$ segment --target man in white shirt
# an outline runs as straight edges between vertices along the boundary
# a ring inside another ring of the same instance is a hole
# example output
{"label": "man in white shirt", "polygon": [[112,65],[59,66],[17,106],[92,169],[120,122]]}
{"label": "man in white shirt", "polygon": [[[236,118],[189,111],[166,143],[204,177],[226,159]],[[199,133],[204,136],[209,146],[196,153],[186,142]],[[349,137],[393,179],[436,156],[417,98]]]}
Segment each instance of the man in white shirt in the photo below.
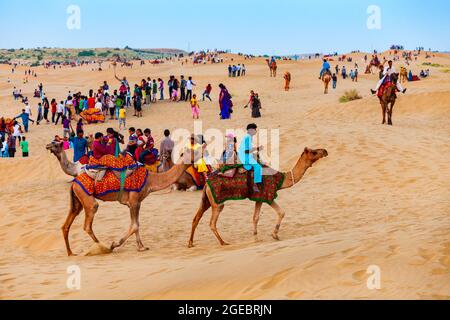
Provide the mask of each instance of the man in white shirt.
{"label": "man in white shirt", "polygon": [[101,112],[103,108],[103,105],[100,98],[99,98],[96,103],[95,105],[95,109],[96,109]]}
{"label": "man in white shirt", "polygon": [[189,77],[187,82],[186,83],[186,92],[187,90],[185,101],[190,101],[191,98],[192,100],[192,94],[193,86],[197,86],[196,85],[192,80],[192,77]]}
{"label": "man in white shirt", "polygon": [[25,105],[25,113],[26,113],[30,116],[32,116],[31,109],[31,108],[27,102]]}
{"label": "man in white shirt", "polygon": [[[376,88],[373,90],[371,89],[372,94],[376,94],[381,86],[384,82],[387,76],[389,76],[389,78],[392,74],[397,73],[392,61],[390,61],[392,60],[388,61],[388,66],[384,66],[383,77],[378,83]],[[401,85],[400,81],[397,81],[397,88],[400,92],[405,93],[407,89],[403,89],[402,85]]]}
{"label": "man in white shirt", "polygon": [[55,125],[57,125],[60,118],[62,118],[64,111],[65,108],[64,103],[62,100],[57,106],[57,117],[55,123]]}

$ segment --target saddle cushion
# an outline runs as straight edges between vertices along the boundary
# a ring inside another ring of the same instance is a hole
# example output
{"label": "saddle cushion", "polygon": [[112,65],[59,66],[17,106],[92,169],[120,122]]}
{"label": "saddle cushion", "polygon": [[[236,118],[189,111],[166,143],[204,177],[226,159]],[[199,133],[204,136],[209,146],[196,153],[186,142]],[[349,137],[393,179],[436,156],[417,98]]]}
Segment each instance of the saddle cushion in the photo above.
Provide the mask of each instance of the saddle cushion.
{"label": "saddle cushion", "polygon": [[[241,171],[242,166],[241,166],[236,168],[234,176],[232,178],[222,174],[211,174],[208,178],[207,182],[211,190],[216,203],[221,204],[230,200],[241,200],[248,199],[252,201],[272,204],[278,195],[277,192],[281,187],[285,178],[284,174],[278,172],[273,175],[267,175],[263,176],[263,186],[259,188],[261,192],[255,193],[253,191],[253,171]],[[226,167],[221,170],[224,173],[234,168]]]}
{"label": "saddle cushion", "polygon": [[[102,180],[96,182],[95,180],[90,177],[85,173],[80,175],[74,179],[74,182],[81,186],[82,189],[90,196],[94,195],[97,196],[102,196],[107,194],[121,191],[121,182],[119,178],[117,178],[113,171],[107,170]],[[148,172],[144,167],[139,167],[128,177],[126,179],[123,187],[123,191],[130,192],[140,192],[146,183],[148,176]]]}

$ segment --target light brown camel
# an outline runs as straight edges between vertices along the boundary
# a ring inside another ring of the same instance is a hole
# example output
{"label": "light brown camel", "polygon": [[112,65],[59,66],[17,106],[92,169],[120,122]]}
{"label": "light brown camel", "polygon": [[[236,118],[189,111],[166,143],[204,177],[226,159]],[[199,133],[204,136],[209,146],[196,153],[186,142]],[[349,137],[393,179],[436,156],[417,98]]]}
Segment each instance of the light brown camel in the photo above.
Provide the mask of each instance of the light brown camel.
{"label": "light brown camel", "polygon": [[405,67],[401,67],[400,74],[400,81],[401,83],[405,83],[406,82],[408,78],[407,69]]}
{"label": "light brown camel", "polygon": [[387,124],[389,125],[393,125],[392,120],[392,118],[393,108],[396,102],[397,97],[396,94],[397,89],[398,73],[397,73],[390,75],[391,79],[391,84],[389,87],[385,88],[383,93],[381,97],[379,97],[380,102],[382,109],[382,113],[383,119],[382,124],[386,124],[386,113],[387,115]]}
{"label": "light brown camel", "polygon": [[[185,190],[189,192],[193,192],[198,190],[196,189],[198,189],[191,176],[185,171],[173,185],[173,190]],[[171,155],[163,155],[165,154],[161,155],[161,165],[158,169],[158,172],[162,173],[170,169],[174,166]]]}
{"label": "light brown camel", "polygon": [[272,61],[272,62],[268,59],[266,59],[267,64],[270,70],[270,77],[276,77],[277,73],[277,65],[276,61]]}
{"label": "light brown camel", "polygon": [[[209,185],[206,185],[204,189],[200,206],[193,220],[191,234],[188,245],[189,249],[194,246],[194,235],[197,227],[205,212],[210,208],[212,208],[212,214],[210,222],[210,228],[218,240],[221,245],[228,245],[221,237],[217,228],[217,221],[220,214],[224,208],[224,204],[216,204]],[[324,149],[312,150],[306,147],[294,168],[289,173],[284,173],[285,179],[283,184],[280,189],[281,190],[291,188],[301,180],[306,172],[315,162],[324,157],[328,157],[328,152]],[[278,232],[285,214],[279,205],[275,202],[270,205],[276,212],[278,216],[277,223],[272,233],[272,237],[276,240],[279,240]],[[263,203],[256,201],[253,219],[254,235],[257,235],[257,227],[259,220],[261,208]]]}
{"label": "light brown camel", "polygon": [[[142,201],[148,197],[150,193],[160,191],[172,186],[192,163],[193,155],[187,152],[182,156],[178,164],[174,165],[170,170],[164,173],[156,173],[148,172],[148,177],[146,183],[140,192],[122,192],[110,193],[101,197],[95,196],[89,196],[77,183],[72,182],[70,189],[70,210],[62,229],[68,256],[73,255],[69,242],[69,234],[70,228],[76,217],[84,210],[85,214],[84,230],[88,233],[95,243],[100,243],[92,229],[94,217],[99,207],[99,205],[96,199],[107,202],[118,202],[123,205],[128,206],[130,210],[131,222],[129,229],[125,235],[118,243],[112,242],[110,249],[112,250],[123,245],[126,240],[135,233],[138,248],[138,252],[148,250],[142,243],[139,232],[139,213]],[[71,165],[66,156],[66,161],[60,161],[61,166],[67,174],[72,175],[72,172],[63,166],[66,165]],[[57,143],[53,143],[46,146],[50,151],[56,155],[53,151],[56,147]],[[66,152],[60,153],[63,158]],[[187,159],[190,155],[191,160]]]}
{"label": "light brown camel", "polygon": [[330,71],[326,71],[322,76],[322,81],[324,84],[324,94],[328,94],[329,83],[331,82],[332,78]]}

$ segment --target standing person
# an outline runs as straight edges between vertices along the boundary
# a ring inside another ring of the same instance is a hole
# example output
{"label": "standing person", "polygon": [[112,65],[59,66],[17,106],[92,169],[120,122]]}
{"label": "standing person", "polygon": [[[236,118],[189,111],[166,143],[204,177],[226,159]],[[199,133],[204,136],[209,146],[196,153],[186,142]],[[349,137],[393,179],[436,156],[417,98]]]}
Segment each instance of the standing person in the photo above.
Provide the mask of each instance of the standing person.
{"label": "standing person", "polygon": [[67,111],[68,111],[68,116],[71,120],[74,119],[76,113],[75,112],[74,104],[73,101],[73,97],[70,95],[69,95],[66,102],[65,106]]}
{"label": "standing person", "polygon": [[22,157],[28,157],[29,155],[29,144],[27,140],[26,142],[26,137],[23,137],[21,142],[20,143],[20,147],[22,151]]}
{"label": "standing person", "polygon": [[0,136],[0,157],[3,158],[8,158],[9,156],[9,150],[7,141],[4,136]]}
{"label": "standing person", "polygon": [[126,111],[123,105],[122,105],[119,110],[119,130],[124,129],[122,130],[126,130]]}
{"label": "standing person", "polygon": [[226,87],[222,84],[220,84],[219,87],[221,89],[219,97],[220,113],[221,120],[230,119],[232,111],[232,108],[233,104],[231,100],[231,96],[228,91]]}
{"label": "standing person", "polygon": [[158,85],[155,79],[153,79],[152,86],[152,102],[155,103],[157,102],[157,95],[158,89]]}
{"label": "standing person", "polygon": [[[16,149],[16,138],[15,136],[10,134],[8,137],[7,142],[7,149],[9,156],[10,157],[14,158],[15,157]],[[20,136],[19,137],[19,141],[21,141],[22,140]]]}
{"label": "standing person", "polygon": [[138,95],[136,95],[132,98],[134,99],[134,103],[136,115],[136,117],[142,117],[142,100],[140,96]]}
{"label": "standing person", "polygon": [[193,119],[199,119],[200,113],[200,109],[197,98],[196,94],[194,94],[190,102],[191,106],[192,113],[193,117]]}
{"label": "standing person", "polygon": [[185,101],[189,101],[192,97],[192,94],[193,86],[197,86],[196,85],[192,80],[192,79],[191,75],[188,79],[186,86],[186,90],[187,90]]}
{"label": "standing person", "polygon": [[211,101],[213,100],[210,98],[210,94],[212,90],[212,88],[211,84],[208,84],[203,94],[203,101],[205,101],[205,97],[209,99]]}
{"label": "standing person", "polygon": [[51,104],[52,121],[52,124],[56,123],[55,122],[55,118],[57,111],[57,104],[56,99],[52,99]]}
{"label": "standing person", "polygon": [[46,120],[46,121],[48,125],[49,121],[48,117],[50,105],[47,97],[45,97],[43,103],[43,111],[44,109],[43,119]]}
{"label": "standing person", "polygon": [[164,82],[160,77],[158,80],[159,84],[159,88],[158,88],[160,92],[160,99],[158,100],[164,100]]}
{"label": "standing person", "polygon": [[14,139],[15,137],[19,142],[21,141],[22,131],[21,127],[17,121],[14,121],[13,132]]}
{"label": "standing person", "polygon": [[43,118],[43,111],[42,104],[40,103],[38,103],[37,112],[37,116],[36,123],[38,126],[40,122]]}
{"label": "standing person", "polygon": [[354,72],[355,82],[358,82],[358,76],[359,72],[357,67],[356,67]]}
{"label": "standing person", "polygon": [[174,148],[174,142],[170,137],[170,132],[167,128],[164,132],[164,136],[165,138],[161,141],[159,150],[163,161],[162,162],[163,169],[161,170],[164,172],[168,171],[170,168],[167,160],[171,158],[172,156],[172,152]]}
{"label": "standing person", "polygon": [[178,93],[179,83],[178,79],[174,78],[172,81],[172,100],[175,102],[177,102],[178,98]]}
{"label": "standing person", "polygon": [[77,123],[76,128],[76,133],[81,132],[79,131],[83,131],[83,122],[82,118],[80,118]]}
{"label": "standing person", "polygon": [[22,114],[21,114],[14,118],[14,120],[20,118],[21,118],[23,126],[24,126],[25,132],[28,132],[29,125],[29,121],[33,122],[32,123],[36,122],[30,118],[30,114],[25,111],[27,110],[23,109],[22,110]]}
{"label": "standing person", "polygon": [[252,118],[260,118],[261,116],[260,110],[262,107],[261,108],[261,103],[259,97],[257,93],[255,93],[251,107],[252,111]]}
{"label": "standing person", "polygon": [[110,120],[114,120],[115,116],[116,107],[115,102],[113,98],[114,97],[111,97],[107,96],[106,100],[107,106],[109,110],[110,116]]}
{"label": "standing person", "polygon": [[246,170],[253,170],[254,181],[253,192],[257,193],[260,192],[260,188],[262,185],[262,167],[255,158],[253,154],[257,153],[262,150],[262,147],[253,148],[252,142],[252,138],[256,135],[257,131],[257,124],[249,124],[247,127],[247,135],[245,135],[242,141],[239,149],[238,156],[240,161],[244,166]]}
{"label": "standing person", "polygon": [[173,99],[172,98],[173,85],[174,77],[172,76],[171,75],[167,83],[168,87],[169,96],[169,100]]}
{"label": "standing person", "polygon": [[71,131],[73,131],[70,118],[67,117],[63,115],[62,119],[63,131],[63,137],[66,138],[70,137]]}
{"label": "standing person", "polygon": [[64,103],[65,102],[61,101],[60,102],[57,106],[57,115],[55,123],[55,125],[57,125],[60,118],[62,119],[64,112]]}
{"label": "standing person", "polygon": [[185,101],[186,97],[186,86],[187,82],[184,77],[184,75],[181,75],[180,88],[180,99],[181,101]]}
{"label": "standing person", "polygon": [[232,77],[232,67],[230,64],[228,67],[228,76],[231,77]]}
{"label": "standing person", "polygon": [[150,105],[152,98],[151,100],[152,88],[152,83],[150,78],[148,76],[147,81],[145,87],[145,91],[146,97],[145,104]]}
{"label": "standing person", "polygon": [[79,130],[81,131],[77,131],[77,135],[75,137],[71,137],[68,141],[72,142],[74,151],[73,160],[74,163],[78,162],[81,158],[87,155],[88,149],[88,142],[86,138],[84,138],[84,130]]}
{"label": "standing person", "polygon": [[332,81],[333,89],[336,89],[337,85],[337,81],[338,79],[336,74],[334,72],[332,76]]}
{"label": "standing person", "polygon": [[246,69],[245,64],[242,64],[242,68],[241,75],[244,76],[246,75]]}

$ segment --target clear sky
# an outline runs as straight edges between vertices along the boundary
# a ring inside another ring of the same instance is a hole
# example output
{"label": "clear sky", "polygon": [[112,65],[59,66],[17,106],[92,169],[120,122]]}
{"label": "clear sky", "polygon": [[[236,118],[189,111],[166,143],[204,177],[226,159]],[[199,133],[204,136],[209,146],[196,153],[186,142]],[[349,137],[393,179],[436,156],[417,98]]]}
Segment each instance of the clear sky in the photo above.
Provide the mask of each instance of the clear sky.
{"label": "clear sky", "polygon": [[[442,0],[271,0],[120,0],[0,0],[0,31],[0,48],[68,47],[74,48],[113,47],[154,48],[173,48],[197,50],[202,49],[229,49],[235,52],[262,54],[277,54],[345,52],[356,50],[369,51],[373,49],[385,50],[392,44],[400,44],[409,49],[414,49],[418,46],[443,51],[450,51],[450,0]],[[67,9],[69,5],[78,5],[81,11],[80,17],[81,29],[69,30],[67,26]],[[367,24],[369,16],[367,10],[370,5],[377,5],[381,11],[381,30],[368,29]]]}

